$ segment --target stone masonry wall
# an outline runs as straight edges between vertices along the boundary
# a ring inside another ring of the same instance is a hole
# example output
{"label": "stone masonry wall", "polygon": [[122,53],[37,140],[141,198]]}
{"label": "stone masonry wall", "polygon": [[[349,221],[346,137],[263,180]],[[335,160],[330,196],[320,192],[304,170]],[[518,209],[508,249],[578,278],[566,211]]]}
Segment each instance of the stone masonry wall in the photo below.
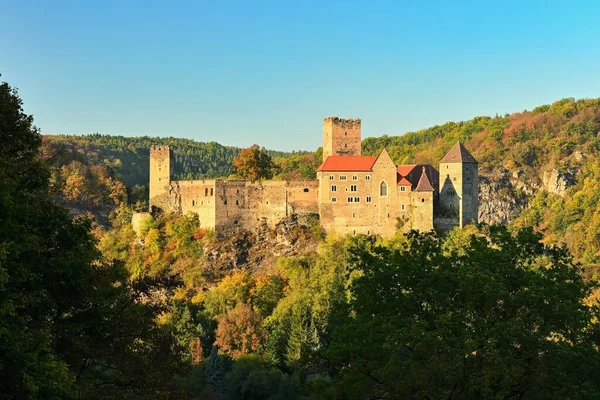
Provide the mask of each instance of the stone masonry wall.
{"label": "stone masonry wall", "polygon": [[361,119],[342,119],[335,117],[324,118],[323,127],[323,159],[329,156],[351,155],[356,156],[361,155]]}

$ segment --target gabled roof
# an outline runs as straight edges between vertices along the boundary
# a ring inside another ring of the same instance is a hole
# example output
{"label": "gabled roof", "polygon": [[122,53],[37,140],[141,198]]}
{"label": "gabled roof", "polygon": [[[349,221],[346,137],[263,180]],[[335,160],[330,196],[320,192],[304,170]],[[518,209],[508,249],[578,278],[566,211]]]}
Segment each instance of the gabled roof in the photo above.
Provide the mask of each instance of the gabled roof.
{"label": "gabled roof", "polygon": [[416,167],[416,164],[412,164],[414,165],[399,165],[397,168],[397,172],[403,177],[405,177],[409,175],[412,170]]}
{"label": "gabled roof", "polygon": [[371,171],[378,157],[376,156],[328,156],[318,169],[317,171],[327,171],[334,172],[338,171],[342,172],[364,172]]}
{"label": "gabled roof", "polygon": [[432,187],[432,186],[426,173],[425,167],[423,165],[423,168],[422,173],[416,188],[415,191],[418,192],[430,191],[432,192],[436,190]]}
{"label": "gabled roof", "polygon": [[406,178],[402,177],[398,182],[398,186],[412,186],[412,185]]}
{"label": "gabled roof", "polygon": [[461,142],[457,142],[448,152],[440,162],[441,163],[478,163],[474,158],[464,146]]}

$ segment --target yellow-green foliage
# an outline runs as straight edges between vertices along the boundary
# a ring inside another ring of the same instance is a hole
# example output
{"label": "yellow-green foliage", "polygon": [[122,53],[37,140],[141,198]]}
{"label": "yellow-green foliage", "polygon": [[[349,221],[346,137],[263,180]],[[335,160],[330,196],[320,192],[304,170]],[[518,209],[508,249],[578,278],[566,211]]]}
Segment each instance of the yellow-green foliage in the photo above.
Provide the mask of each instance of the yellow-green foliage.
{"label": "yellow-green foliage", "polygon": [[600,165],[597,157],[590,157],[578,179],[577,184],[568,190],[564,197],[543,192],[539,192],[531,203],[531,207],[523,213],[515,222],[515,226],[536,226],[545,233],[544,242],[551,244],[565,244],[574,256],[587,264],[600,264]]}

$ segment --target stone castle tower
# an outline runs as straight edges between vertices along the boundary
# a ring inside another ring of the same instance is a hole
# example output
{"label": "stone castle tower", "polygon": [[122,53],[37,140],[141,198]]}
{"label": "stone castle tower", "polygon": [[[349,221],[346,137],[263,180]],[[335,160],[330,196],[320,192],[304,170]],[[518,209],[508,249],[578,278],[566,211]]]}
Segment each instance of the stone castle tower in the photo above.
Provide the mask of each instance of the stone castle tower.
{"label": "stone castle tower", "polygon": [[152,199],[156,198],[161,195],[168,193],[169,189],[171,174],[171,149],[167,146],[151,146],[150,150],[149,193],[149,198]]}
{"label": "stone castle tower", "polygon": [[341,119],[337,117],[329,117],[324,119],[323,124],[323,160],[325,161],[328,156],[361,156],[361,119]]}
{"label": "stone castle tower", "polygon": [[440,201],[440,206],[443,213],[457,220],[457,225],[462,228],[465,224],[478,224],[478,163],[463,145],[458,141],[440,162],[440,167],[439,171],[441,188],[439,193]]}

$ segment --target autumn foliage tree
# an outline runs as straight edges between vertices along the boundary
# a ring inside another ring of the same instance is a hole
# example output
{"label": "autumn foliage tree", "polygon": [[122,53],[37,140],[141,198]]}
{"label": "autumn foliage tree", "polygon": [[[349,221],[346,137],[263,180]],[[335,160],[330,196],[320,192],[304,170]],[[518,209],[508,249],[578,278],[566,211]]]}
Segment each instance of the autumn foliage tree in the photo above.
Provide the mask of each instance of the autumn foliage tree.
{"label": "autumn foliage tree", "polygon": [[264,148],[261,148],[255,144],[250,147],[242,150],[233,160],[233,166],[235,167],[236,173],[239,177],[252,181],[256,181],[262,179],[268,179],[272,178],[274,165],[271,158]]}
{"label": "autumn foliage tree", "polygon": [[264,339],[264,330],[262,326],[262,322],[258,314],[254,311],[250,305],[244,303],[240,303],[233,309],[227,312],[227,314],[220,318],[218,328],[216,333],[217,339],[214,343],[225,352],[236,358],[255,353]]}

